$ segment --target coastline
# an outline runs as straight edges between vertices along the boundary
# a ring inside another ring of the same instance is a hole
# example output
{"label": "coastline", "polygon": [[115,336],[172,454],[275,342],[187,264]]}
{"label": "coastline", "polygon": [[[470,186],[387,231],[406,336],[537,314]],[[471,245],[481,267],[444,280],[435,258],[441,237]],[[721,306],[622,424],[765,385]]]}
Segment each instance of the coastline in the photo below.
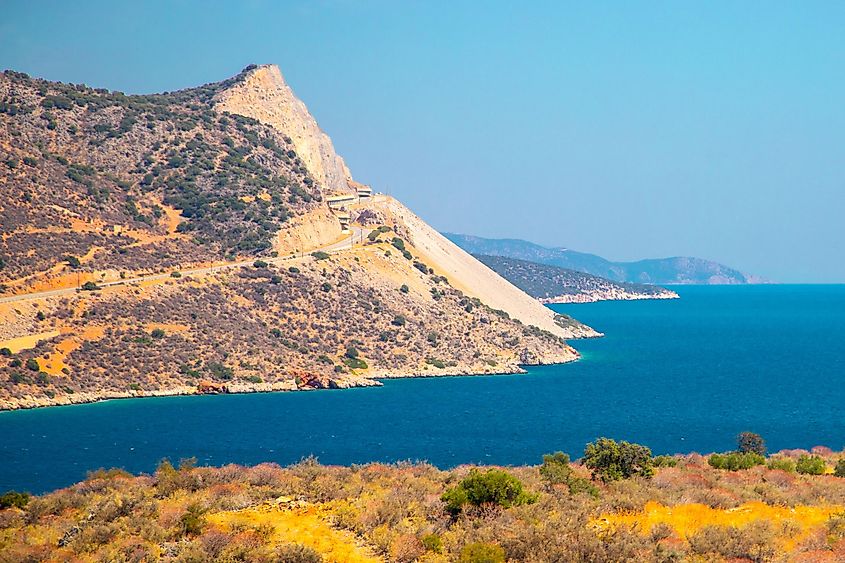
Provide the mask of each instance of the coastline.
{"label": "coastline", "polygon": [[650,300],[662,300],[679,299],[680,297],[676,292],[669,290],[656,294],[643,294],[623,292],[610,292],[602,291],[590,292],[568,295],[562,295],[550,298],[539,298],[539,301],[544,304],[570,304],[591,303],[603,301],[627,301]]}
{"label": "coastline", "polygon": [[372,370],[366,376],[354,375],[342,380],[332,380],[325,386],[311,386],[297,387],[293,380],[288,380],[270,383],[240,383],[228,384],[223,391],[203,391],[200,384],[193,386],[182,386],[146,391],[127,390],[123,391],[108,390],[104,391],[72,394],[53,397],[25,397],[0,400],[0,413],[63,406],[89,404],[122,399],[137,399],[163,397],[292,392],[304,392],[324,390],[376,387],[382,386],[381,380],[390,379],[418,379],[448,377],[463,377],[523,374],[527,371],[521,366],[560,365],[577,361],[582,356],[570,347],[572,354],[549,362],[540,361],[522,364],[507,364],[483,369],[461,368],[457,366],[444,369],[420,370],[407,370],[400,372],[389,370]]}

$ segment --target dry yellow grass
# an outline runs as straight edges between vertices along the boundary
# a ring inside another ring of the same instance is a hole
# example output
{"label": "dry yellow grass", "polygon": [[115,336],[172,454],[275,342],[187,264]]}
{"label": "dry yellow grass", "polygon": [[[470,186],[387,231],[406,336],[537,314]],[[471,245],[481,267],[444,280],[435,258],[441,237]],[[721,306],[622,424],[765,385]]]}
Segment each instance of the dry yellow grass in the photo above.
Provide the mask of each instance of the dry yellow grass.
{"label": "dry yellow grass", "polygon": [[40,341],[55,337],[61,333],[57,330],[53,330],[19,337],[0,342],[0,348],[6,347],[10,349],[12,353],[17,353],[23,350],[35,347]]}
{"label": "dry yellow grass", "polygon": [[[105,326],[89,325],[79,334],[64,339],[55,345],[54,350],[44,362],[43,368],[46,373],[55,376],[63,376],[62,370],[66,367],[64,361],[68,354],[79,348],[85,340],[91,341],[101,339],[105,332]],[[61,333],[66,333],[71,329],[63,329]]]}
{"label": "dry yellow grass", "polygon": [[273,530],[269,540],[275,544],[297,543],[310,547],[322,555],[326,561],[341,563],[373,563],[383,561],[357,542],[352,533],[333,528],[327,520],[328,509],[320,505],[299,506],[290,508],[265,505],[260,507],[237,511],[215,513],[208,517],[209,523],[225,531],[229,531],[241,527],[271,526]]}
{"label": "dry yellow grass", "polygon": [[793,507],[773,506],[757,501],[752,501],[730,509],[715,509],[703,504],[695,503],[666,506],[656,502],[648,502],[642,511],[631,513],[604,514],[593,522],[599,529],[618,525],[635,526],[645,534],[650,533],[653,527],[659,524],[667,524],[680,536],[686,539],[706,526],[730,526],[741,528],[755,521],[768,521],[777,530],[790,530],[778,536],[784,551],[790,551],[814,530],[825,525],[831,516],[843,512],[845,507],[837,505],[822,505],[814,506],[800,505]]}

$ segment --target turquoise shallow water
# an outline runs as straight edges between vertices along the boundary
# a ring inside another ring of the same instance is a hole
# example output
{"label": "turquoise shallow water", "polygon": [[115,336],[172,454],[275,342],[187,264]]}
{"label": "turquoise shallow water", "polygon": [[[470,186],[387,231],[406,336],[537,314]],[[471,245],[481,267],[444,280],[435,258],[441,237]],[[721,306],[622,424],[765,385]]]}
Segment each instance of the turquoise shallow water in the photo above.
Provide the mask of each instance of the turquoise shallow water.
{"label": "turquoise shallow water", "polygon": [[536,463],[544,452],[561,449],[579,457],[585,443],[603,435],[647,444],[657,453],[724,450],[732,447],[734,434],[746,429],[762,433],[773,449],[827,445],[839,450],[845,443],[845,286],[750,286],[746,287],[679,287],[682,299],[670,301],[613,302],[553,307],[579,318],[607,334],[605,338],[574,343],[585,357],[575,364],[531,368],[527,375],[391,380],[380,388],[290,393],[121,400],[88,405],[0,413],[0,489],[22,489],[39,492],[64,486],[84,477],[87,470],[117,466],[135,472],[152,470],[161,458],[197,457],[202,464],[277,462],[287,464],[313,453],[324,463],[345,464],[370,461],[425,460],[444,467],[473,462],[503,464]]}

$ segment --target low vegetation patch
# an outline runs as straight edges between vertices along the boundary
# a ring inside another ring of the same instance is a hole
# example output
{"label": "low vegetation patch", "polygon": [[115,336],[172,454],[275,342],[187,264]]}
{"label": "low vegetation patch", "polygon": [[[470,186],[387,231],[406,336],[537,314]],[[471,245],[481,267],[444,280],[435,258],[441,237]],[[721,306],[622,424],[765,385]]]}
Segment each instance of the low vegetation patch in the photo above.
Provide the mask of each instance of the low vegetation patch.
{"label": "low vegetation patch", "polygon": [[[134,477],[121,470],[99,470],[77,485],[38,497],[12,491],[0,496],[0,534],[4,561],[40,560],[45,553],[53,560],[157,560],[163,552],[174,561],[350,561],[467,561],[478,562],[533,561],[657,562],[678,561],[838,561],[845,552],[845,480],[832,474],[790,473],[763,465],[728,475],[698,455],[652,457],[642,445],[599,438],[585,448],[585,458],[575,463],[563,451],[545,455],[540,465],[523,467],[460,467],[445,471],[423,463],[322,466],[313,457],[286,468],[275,465],[196,467],[196,460],[184,460],[176,466],[164,460],[152,475]],[[845,458],[845,453],[818,449],[814,452],[781,452],[768,459],[771,465],[806,457],[802,465],[833,467]],[[354,359],[360,355],[356,343],[350,343],[343,358]],[[736,455],[762,455],[751,450]]]}

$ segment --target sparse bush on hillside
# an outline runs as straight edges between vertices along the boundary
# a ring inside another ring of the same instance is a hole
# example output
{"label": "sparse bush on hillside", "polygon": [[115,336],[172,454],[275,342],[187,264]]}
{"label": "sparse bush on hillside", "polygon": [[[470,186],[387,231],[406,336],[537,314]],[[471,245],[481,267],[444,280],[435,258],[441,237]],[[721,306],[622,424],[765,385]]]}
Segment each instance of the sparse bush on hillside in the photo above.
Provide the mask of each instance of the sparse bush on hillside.
{"label": "sparse bush on hillside", "polygon": [[566,485],[570,494],[587,493],[594,497],[598,497],[598,489],[586,479],[576,475],[570,464],[570,456],[562,452],[556,452],[553,454],[547,454],[543,456],[543,462],[539,470],[540,476],[550,485]]}
{"label": "sparse bush on hillside", "polygon": [[64,256],[64,261],[72,268],[79,268],[81,264],[80,259],[75,256],[69,255]]}
{"label": "sparse bush on hillside", "polygon": [[786,457],[775,456],[768,459],[767,468],[773,470],[778,470],[785,471],[791,473],[796,472],[796,465],[794,461],[790,458]]}
{"label": "sparse bush on hillside", "polygon": [[767,521],[756,521],[743,527],[707,525],[689,536],[688,540],[693,553],[702,556],[715,554],[731,560],[770,561],[777,552],[773,529]]}
{"label": "sparse bush on hillside", "polygon": [[520,480],[505,471],[495,469],[491,469],[484,472],[474,469],[458,485],[448,490],[442,495],[441,499],[446,505],[446,510],[454,515],[460,513],[466,505],[477,507],[486,506],[495,506],[506,508],[516,505],[533,503],[537,501],[537,496],[525,491]]}
{"label": "sparse bush on hillside", "polygon": [[0,496],[0,509],[14,507],[23,509],[29,502],[31,497],[27,492],[8,491]]}
{"label": "sparse bush on hillside", "polygon": [[324,260],[329,258],[330,256],[329,254],[323,251],[316,251],[318,252],[313,252],[312,255],[316,260]]}
{"label": "sparse bush on hillside", "polygon": [[271,560],[275,563],[322,563],[324,560],[322,556],[312,548],[301,544],[292,543],[284,545],[276,549]]}
{"label": "sparse bush on hillside", "polygon": [[459,563],[504,563],[506,560],[504,549],[495,544],[477,542],[468,544],[462,548],[459,558]]}
{"label": "sparse bush on hillside", "polygon": [[677,467],[677,460],[675,457],[667,455],[661,455],[653,457],[653,463],[654,467]]}
{"label": "sparse bush on hillside", "polygon": [[826,469],[826,464],[823,458],[817,455],[803,455],[798,458],[796,465],[796,470],[799,474],[816,475],[821,475],[825,473]]}
{"label": "sparse bush on hillside", "polygon": [[731,452],[724,454],[712,454],[708,459],[708,464],[715,469],[721,469],[733,471],[744,470],[757,466],[766,464],[765,458],[761,455],[754,452],[748,452],[744,453],[738,452]]}
{"label": "sparse bush on hillside", "polygon": [[834,476],[841,477],[845,478],[845,458],[842,458],[837,461],[834,471]]}
{"label": "sparse bush on hillside", "polygon": [[623,441],[619,442],[606,438],[600,438],[586,446],[583,459],[584,465],[592,471],[593,479],[598,478],[606,482],[638,476],[649,478],[654,474],[651,450],[644,446]]}

